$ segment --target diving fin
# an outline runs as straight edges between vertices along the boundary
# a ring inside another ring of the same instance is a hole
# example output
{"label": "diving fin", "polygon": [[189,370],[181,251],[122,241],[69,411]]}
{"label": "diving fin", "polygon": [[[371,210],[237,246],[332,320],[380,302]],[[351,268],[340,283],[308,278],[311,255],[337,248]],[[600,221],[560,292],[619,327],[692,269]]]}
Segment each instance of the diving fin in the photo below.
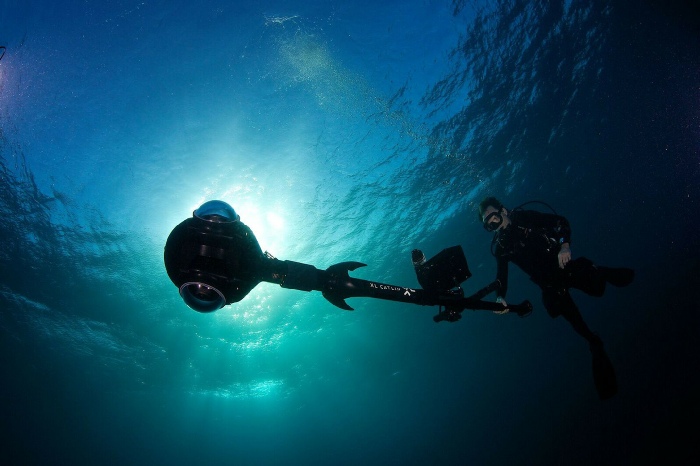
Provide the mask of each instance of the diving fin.
{"label": "diving fin", "polygon": [[619,287],[623,287],[627,286],[633,282],[635,275],[634,269],[624,268],[618,268],[600,267],[599,269],[601,272],[604,279],[609,283],[614,286]]}
{"label": "diving fin", "polygon": [[617,392],[617,381],[615,371],[609,358],[604,350],[602,342],[599,339],[590,343],[590,348],[592,356],[592,363],[593,377],[597,392],[600,400],[604,400],[612,398]]}

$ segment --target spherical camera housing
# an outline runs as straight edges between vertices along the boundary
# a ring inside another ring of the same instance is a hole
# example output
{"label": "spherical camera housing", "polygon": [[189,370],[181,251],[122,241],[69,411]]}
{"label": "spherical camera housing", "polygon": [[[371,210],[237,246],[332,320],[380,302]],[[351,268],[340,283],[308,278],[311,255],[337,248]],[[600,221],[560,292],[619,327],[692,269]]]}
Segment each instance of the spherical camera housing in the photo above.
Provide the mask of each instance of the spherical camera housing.
{"label": "spherical camera housing", "polygon": [[167,273],[172,282],[178,287],[181,296],[187,305],[198,312],[211,312],[242,299],[260,282],[260,268],[264,256],[258,242],[250,229],[240,221],[240,217],[231,206],[222,201],[208,201],[193,212],[193,216],[176,226],[169,235],[164,250],[164,260]]}

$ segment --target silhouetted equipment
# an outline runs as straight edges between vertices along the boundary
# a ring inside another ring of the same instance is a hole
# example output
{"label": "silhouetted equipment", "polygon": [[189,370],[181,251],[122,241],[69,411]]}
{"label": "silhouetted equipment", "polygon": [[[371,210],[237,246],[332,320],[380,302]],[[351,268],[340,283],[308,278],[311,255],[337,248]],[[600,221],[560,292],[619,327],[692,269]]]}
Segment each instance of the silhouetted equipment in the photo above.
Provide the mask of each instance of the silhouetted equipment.
{"label": "silhouetted equipment", "polygon": [[[423,289],[415,289],[349,277],[349,273],[366,264],[352,261],[337,263],[322,271],[311,265],[296,262],[279,260],[262,251],[250,228],[243,224],[233,208],[223,201],[208,201],[193,212],[193,216],[176,226],[167,239],[164,251],[164,262],[169,277],[178,288],[181,296],[188,306],[199,312],[210,312],[241,300],[260,282],[276,283],[285,288],[307,291],[320,291],[327,300],[341,309],[353,310],[344,300],[355,297],[365,297],[430,306],[440,306],[439,314],[433,319],[437,322],[444,320],[453,322],[460,319],[463,310],[503,310],[501,303],[482,301],[484,290],[494,291],[493,284],[466,298],[460,285],[471,276],[461,245],[443,250],[434,257],[416,266],[417,277]],[[533,307],[527,300],[518,305],[510,305],[509,309],[519,315],[527,315]]]}

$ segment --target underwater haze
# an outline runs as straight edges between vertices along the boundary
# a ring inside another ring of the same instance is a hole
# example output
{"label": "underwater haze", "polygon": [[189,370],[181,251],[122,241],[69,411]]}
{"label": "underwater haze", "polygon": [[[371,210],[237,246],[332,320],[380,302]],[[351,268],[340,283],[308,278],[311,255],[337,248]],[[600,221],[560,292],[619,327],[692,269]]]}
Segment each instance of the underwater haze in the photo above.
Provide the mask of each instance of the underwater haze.
{"label": "underwater haze", "polygon": [[[700,220],[700,20],[693,1],[418,0],[355,1],[5,0],[0,7],[0,458],[1,464],[450,465],[697,464],[700,454],[694,426],[700,413]],[[635,268],[636,282],[598,298],[572,292],[589,326],[600,335],[617,372],[619,390],[614,399],[599,401],[593,382],[589,348],[563,318],[551,319],[541,304],[540,289],[512,266],[508,302],[532,301],[535,310],[528,318],[467,310],[458,323],[432,322],[438,308],[351,297],[352,312],[335,307],[320,295],[261,282],[244,300],[207,315],[187,308],[165,271],[162,252],[170,231],[206,200],[219,199],[232,205],[266,251],[278,258],[326,268],[341,261],[366,263],[352,277],[417,288],[410,250],[420,247],[429,257],[450,246],[462,245],[473,276],[462,285],[468,295],[494,280],[497,266],[489,251],[491,238],[476,219],[478,202],[491,194],[511,208],[530,200],[544,201],[572,223],[572,253],[605,265]]]}

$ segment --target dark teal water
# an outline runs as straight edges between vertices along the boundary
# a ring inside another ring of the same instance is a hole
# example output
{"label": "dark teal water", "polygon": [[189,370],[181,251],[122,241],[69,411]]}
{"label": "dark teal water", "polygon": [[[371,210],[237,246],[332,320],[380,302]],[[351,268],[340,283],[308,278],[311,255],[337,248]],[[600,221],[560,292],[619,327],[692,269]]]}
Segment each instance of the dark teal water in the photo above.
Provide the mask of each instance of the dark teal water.
{"label": "dark teal water", "polygon": [[[692,2],[525,1],[255,2],[202,1],[24,2],[9,0],[0,10],[0,148],[0,415],[2,464],[693,464],[700,456],[692,427],[699,413],[700,261],[700,24]],[[187,309],[164,270],[162,253],[169,231],[205,200],[222,199],[232,204],[263,247],[276,257],[325,267],[348,259],[367,263],[354,277],[416,287],[409,251],[417,246],[430,255],[456,243],[463,246],[474,276],[463,287],[472,293],[496,276],[489,238],[476,220],[475,206],[485,195],[495,195],[512,207],[534,198],[548,202],[573,224],[573,252],[605,265],[626,265],[638,271],[635,283],[598,299],[574,294],[587,322],[602,338],[617,371],[619,394],[601,403],[593,386],[588,347],[562,319],[551,320],[540,304],[539,290],[520,272],[512,270],[509,301],[531,300],[536,308],[529,318],[468,311],[459,323],[433,323],[434,308],[353,297],[353,313],[333,307],[322,296],[260,283],[244,301],[205,316]]]}

